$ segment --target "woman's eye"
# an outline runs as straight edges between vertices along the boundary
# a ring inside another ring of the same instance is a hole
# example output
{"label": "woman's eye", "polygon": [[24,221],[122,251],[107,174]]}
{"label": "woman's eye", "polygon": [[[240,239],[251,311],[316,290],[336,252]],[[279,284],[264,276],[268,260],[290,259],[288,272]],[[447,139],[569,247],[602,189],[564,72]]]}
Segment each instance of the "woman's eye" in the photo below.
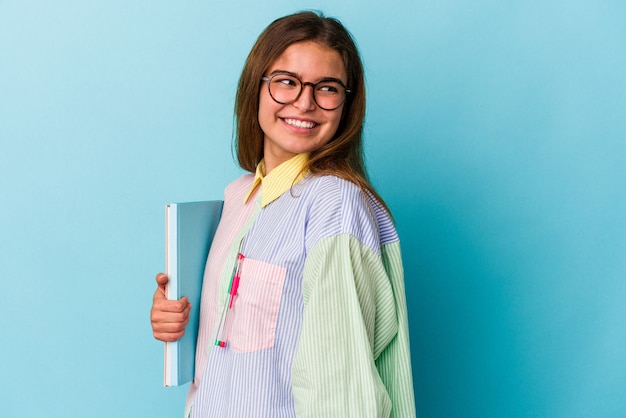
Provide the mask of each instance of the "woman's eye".
{"label": "woman's eye", "polygon": [[281,87],[296,87],[298,82],[294,79],[290,78],[284,78],[280,77],[282,78],[276,78],[272,81],[277,84]]}
{"label": "woman's eye", "polygon": [[318,85],[317,89],[320,93],[327,94],[338,94],[340,90],[338,85],[332,84],[324,84],[319,86]]}

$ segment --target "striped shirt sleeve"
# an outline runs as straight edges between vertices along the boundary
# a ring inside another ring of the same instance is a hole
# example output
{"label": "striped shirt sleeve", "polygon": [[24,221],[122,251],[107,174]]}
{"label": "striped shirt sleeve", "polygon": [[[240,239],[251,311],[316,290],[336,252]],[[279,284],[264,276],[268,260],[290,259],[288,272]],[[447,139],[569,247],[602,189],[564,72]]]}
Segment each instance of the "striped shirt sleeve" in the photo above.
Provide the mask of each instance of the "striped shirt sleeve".
{"label": "striped shirt sleeve", "polygon": [[[308,254],[303,275],[304,316],[299,343],[292,369],[292,384],[296,413],[299,418],[337,418],[354,417],[365,418],[398,417],[415,417],[414,399],[411,373],[405,298],[403,289],[400,257],[386,264],[383,259],[386,253],[378,254],[350,234],[341,234],[324,238],[317,242]],[[392,275],[399,276],[400,284],[386,272],[386,268],[391,268]]]}
{"label": "striped shirt sleeve", "polygon": [[376,360],[377,368],[391,398],[392,404],[392,418],[416,417],[416,412],[411,365],[407,308],[404,284],[404,274],[399,241],[382,246],[382,260],[393,289],[395,306],[399,325],[397,334],[383,350]]}

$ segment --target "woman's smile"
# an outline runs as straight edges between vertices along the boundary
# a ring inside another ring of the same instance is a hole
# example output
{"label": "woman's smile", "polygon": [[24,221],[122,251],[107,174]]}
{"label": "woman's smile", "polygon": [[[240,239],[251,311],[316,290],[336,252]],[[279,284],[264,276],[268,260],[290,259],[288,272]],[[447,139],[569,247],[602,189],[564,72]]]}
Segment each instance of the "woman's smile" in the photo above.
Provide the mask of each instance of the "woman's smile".
{"label": "woman's smile", "polygon": [[294,127],[299,128],[310,130],[314,128],[319,125],[317,123],[312,121],[292,118],[282,118],[283,121],[287,124]]}

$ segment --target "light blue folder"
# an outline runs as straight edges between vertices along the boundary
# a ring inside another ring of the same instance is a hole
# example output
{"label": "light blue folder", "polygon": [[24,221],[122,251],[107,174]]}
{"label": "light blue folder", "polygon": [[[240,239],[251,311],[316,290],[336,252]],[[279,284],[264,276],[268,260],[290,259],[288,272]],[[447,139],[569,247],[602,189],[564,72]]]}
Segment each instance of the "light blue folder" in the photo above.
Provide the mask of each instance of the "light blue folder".
{"label": "light blue folder", "polygon": [[183,337],[178,342],[165,342],[164,369],[164,386],[180,386],[192,381],[194,376],[195,362],[195,353],[198,330],[201,292],[205,266],[212,241],[219,222],[224,201],[203,201],[195,202],[169,204],[166,208],[166,270],[169,280],[166,289],[166,298],[172,300],[177,300],[186,295],[192,305],[190,313],[190,318]]}

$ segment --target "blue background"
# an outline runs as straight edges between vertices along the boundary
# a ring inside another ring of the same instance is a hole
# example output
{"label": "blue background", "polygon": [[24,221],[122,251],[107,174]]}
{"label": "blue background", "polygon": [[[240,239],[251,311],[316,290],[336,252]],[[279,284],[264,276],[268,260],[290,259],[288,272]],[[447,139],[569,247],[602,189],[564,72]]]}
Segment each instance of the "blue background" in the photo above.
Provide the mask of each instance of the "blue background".
{"label": "blue background", "polygon": [[366,65],[369,104],[366,125],[367,157],[373,182],[393,210],[403,244],[417,406],[421,417],[626,417],[626,203],[626,3],[617,0],[435,1],[259,1],[35,1],[0,0],[0,303],[1,357],[0,414],[7,417],[181,417],[186,388],[162,388],[162,345],[152,338],[149,320],[155,273],[164,269],[164,206],[167,202],[220,198],[225,185],[240,174],[231,153],[233,98],[242,64],[257,35],[273,18],[309,7],[340,18],[356,36]]}

